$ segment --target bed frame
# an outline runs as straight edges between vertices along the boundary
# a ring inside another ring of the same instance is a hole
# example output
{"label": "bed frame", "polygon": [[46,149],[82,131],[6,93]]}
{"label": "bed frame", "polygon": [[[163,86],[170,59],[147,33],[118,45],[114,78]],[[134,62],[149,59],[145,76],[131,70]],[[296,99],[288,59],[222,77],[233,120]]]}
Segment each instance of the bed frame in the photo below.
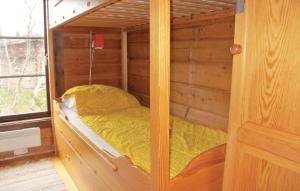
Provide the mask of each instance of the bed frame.
{"label": "bed frame", "polygon": [[[182,27],[205,20],[233,16],[236,0],[215,0],[209,1],[201,0],[155,0],[53,0],[48,0],[48,43],[50,87],[50,98],[55,101],[51,103],[54,131],[56,136],[57,152],[80,190],[125,190],[130,191],[134,190],[169,191],[192,191],[196,190],[215,191],[221,190],[223,173],[225,145],[214,148],[194,158],[186,168],[175,178],[170,179],[169,172],[169,106],[170,92],[169,88],[170,78],[170,33],[171,27]],[[123,89],[127,91],[127,32],[136,30],[149,29],[150,33],[150,96],[151,103],[150,108],[150,114],[151,126],[150,130],[151,152],[151,174],[146,173],[140,168],[133,165],[129,158],[123,157],[115,158],[105,151],[98,148],[72,126],[62,111],[56,98],[55,75],[55,63],[53,43],[53,31],[58,28],[77,27],[98,27],[121,32],[122,40],[122,81]]]}
{"label": "bed frame", "polygon": [[[54,112],[54,120],[58,153],[59,156],[79,188],[83,191],[100,190],[125,191],[138,191],[142,190],[146,191],[151,190],[151,175],[146,172],[138,166],[133,165],[131,161],[128,157],[124,156],[116,158],[109,153],[95,145],[71,124],[66,116],[61,109],[59,100],[53,100]],[[173,191],[192,190],[221,190],[222,185],[225,151],[225,145],[220,145],[201,154],[193,159],[181,173],[172,179],[170,181],[169,189]]]}

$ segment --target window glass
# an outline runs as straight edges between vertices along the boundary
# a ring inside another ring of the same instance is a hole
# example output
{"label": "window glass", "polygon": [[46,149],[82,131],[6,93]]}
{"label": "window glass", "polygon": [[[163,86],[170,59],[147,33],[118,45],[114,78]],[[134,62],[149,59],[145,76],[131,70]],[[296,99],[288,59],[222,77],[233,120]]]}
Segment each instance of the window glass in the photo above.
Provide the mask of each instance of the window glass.
{"label": "window glass", "polygon": [[37,74],[45,74],[45,50],[44,39],[0,39],[0,76],[14,75]]}
{"label": "window glass", "polygon": [[45,55],[44,24],[44,9],[43,0],[10,0],[1,2],[0,11],[0,117],[14,115],[41,112],[48,112],[47,99],[46,68],[45,67],[46,60]]}
{"label": "window glass", "polygon": [[44,37],[44,27],[43,0],[2,0],[0,8],[0,36],[26,37]]}
{"label": "window glass", "polygon": [[47,111],[47,97],[46,84],[45,77],[25,77],[21,78],[12,78],[0,79],[0,116],[4,116],[36,112]]}

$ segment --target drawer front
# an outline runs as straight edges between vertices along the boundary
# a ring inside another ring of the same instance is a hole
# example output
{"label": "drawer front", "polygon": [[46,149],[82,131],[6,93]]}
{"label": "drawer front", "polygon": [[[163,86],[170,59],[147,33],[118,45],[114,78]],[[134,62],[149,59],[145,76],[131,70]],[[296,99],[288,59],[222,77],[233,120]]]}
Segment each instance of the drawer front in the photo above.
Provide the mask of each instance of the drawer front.
{"label": "drawer front", "polygon": [[56,127],[56,133],[63,135],[68,143],[70,144],[82,159],[92,170],[93,174],[101,179],[114,191],[131,191],[133,190],[130,185],[127,184],[126,180],[119,175],[117,169],[117,165],[114,164],[112,160],[109,160],[109,156],[102,156],[107,154],[105,153],[101,154],[97,152],[92,148],[82,139],[80,137],[75,131],[68,126],[64,120],[60,117],[55,121],[57,122]]}
{"label": "drawer front", "polygon": [[110,190],[104,182],[93,174],[92,170],[85,164],[76,152],[63,136],[59,133],[57,133],[57,144],[60,155],[59,156],[70,175],[80,191],[110,191]]}

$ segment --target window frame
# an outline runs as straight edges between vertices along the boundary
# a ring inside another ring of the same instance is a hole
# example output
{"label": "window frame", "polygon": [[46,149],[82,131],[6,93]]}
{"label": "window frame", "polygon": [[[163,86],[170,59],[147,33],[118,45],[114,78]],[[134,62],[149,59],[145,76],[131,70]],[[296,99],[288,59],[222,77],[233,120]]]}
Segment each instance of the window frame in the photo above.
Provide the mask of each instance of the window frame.
{"label": "window frame", "polygon": [[0,123],[18,121],[23,120],[27,120],[46,117],[51,117],[50,100],[49,85],[49,81],[48,76],[49,78],[48,65],[48,60],[47,39],[47,26],[46,5],[46,1],[43,1],[43,10],[44,30],[44,37],[22,37],[4,36],[0,36],[0,39],[43,39],[44,41],[44,49],[45,69],[45,74],[41,74],[23,75],[13,75],[1,76],[0,78],[10,78],[8,79],[21,77],[25,78],[30,77],[45,77],[46,83],[46,98],[47,110],[45,111],[37,112],[23,113],[10,115],[0,116]]}

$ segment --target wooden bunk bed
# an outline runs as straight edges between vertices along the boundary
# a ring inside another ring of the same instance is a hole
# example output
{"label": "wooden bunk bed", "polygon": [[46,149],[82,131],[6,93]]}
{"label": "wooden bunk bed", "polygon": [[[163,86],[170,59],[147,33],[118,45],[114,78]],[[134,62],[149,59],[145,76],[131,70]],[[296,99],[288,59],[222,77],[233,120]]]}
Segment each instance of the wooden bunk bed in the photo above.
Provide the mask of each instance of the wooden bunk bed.
{"label": "wooden bunk bed", "polygon": [[[48,16],[49,24],[48,37],[50,84],[50,96],[53,101],[52,106],[53,120],[58,154],[81,190],[155,190],[185,191],[202,190],[221,190],[222,184],[225,153],[225,144],[205,152],[193,159],[185,169],[174,178],[170,180],[169,169],[169,131],[170,63],[170,33],[171,27],[183,27],[203,20],[220,18],[235,15],[235,0],[201,1],[188,0],[184,1],[178,0],[169,1],[165,0],[155,1],[133,0],[85,0],[81,1],[71,0],[48,0]],[[96,27],[114,31],[120,31],[122,35],[122,87],[127,91],[127,31],[150,29],[150,86],[151,92],[150,96],[151,102],[150,106],[151,114],[151,176],[133,164],[128,157],[115,158],[105,151],[98,148],[88,139],[74,128],[62,111],[60,101],[57,97],[55,81],[55,72],[53,38],[53,31],[57,29],[63,29],[67,27]]]}

